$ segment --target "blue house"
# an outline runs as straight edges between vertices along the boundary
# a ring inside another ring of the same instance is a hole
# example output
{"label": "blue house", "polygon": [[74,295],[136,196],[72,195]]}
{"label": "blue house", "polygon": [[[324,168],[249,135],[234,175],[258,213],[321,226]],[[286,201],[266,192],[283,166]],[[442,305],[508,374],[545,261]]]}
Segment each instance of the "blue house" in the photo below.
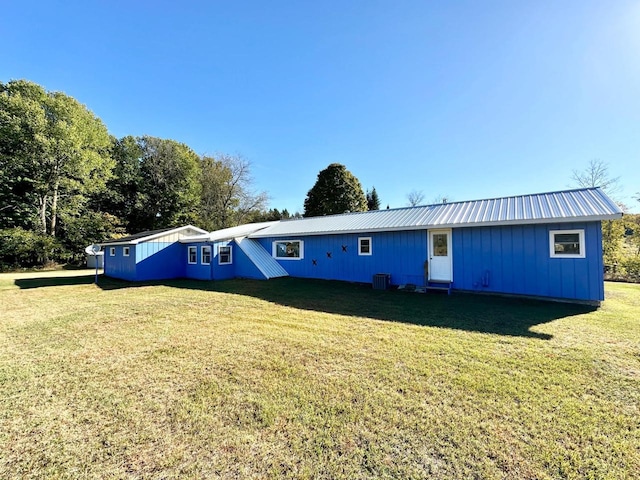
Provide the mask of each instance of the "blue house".
{"label": "blue house", "polygon": [[104,274],[110,277],[133,281],[160,280],[170,278],[185,277],[185,264],[179,240],[184,237],[206,233],[206,231],[196,227],[189,225],[183,227],[141,232],[141,233],[113,240],[102,244],[104,251]]}
{"label": "blue house", "polygon": [[[180,236],[166,251],[175,257],[171,261],[163,255],[164,268],[154,267],[154,257],[140,256],[140,260],[150,262],[148,267],[123,276],[121,267],[105,254],[105,275],[143,281],[152,271],[156,278],[195,278],[205,280],[216,280],[236,277],[262,279],[286,276],[371,283],[375,279],[394,285],[411,284],[424,287],[540,297],[595,303],[604,299],[601,221],[620,218],[623,212],[598,187],[565,191],[366,212],[251,224],[212,232]],[[148,236],[137,239],[137,248],[150,241]]]}

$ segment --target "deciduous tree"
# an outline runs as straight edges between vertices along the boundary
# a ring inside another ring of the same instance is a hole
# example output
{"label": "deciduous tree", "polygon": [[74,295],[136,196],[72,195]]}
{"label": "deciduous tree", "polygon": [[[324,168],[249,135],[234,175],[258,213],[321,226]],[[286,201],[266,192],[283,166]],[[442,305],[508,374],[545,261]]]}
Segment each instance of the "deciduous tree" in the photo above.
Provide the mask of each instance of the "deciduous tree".
{"label": "deciduous tree", "polygon": [[344,165],[333,163],[319,173],[315,184],[309,191],[304,203],[304,216],[309,217],[363,211],[367,211],[367,201],[359,181]]}
{"label": "deciduous tree", "polygon": [[111,152],[115,164],[112,178],[106,183],[106,188],[96,193],[92,198],[92,207],[97,211],[108,212],[118,218],[127,232],[137,232],[144,226],[146,215],[140,216],[145,209],[143,202],[145,198],[143,190],[143,178],[142,174],[143,150],[139,140],[132,136],[127,136],[120,139],[113,138]]}
{"label": "deciduous tree", "polygon": [[249,221],[258,213],[264,210],[268,197],[265,191],[256,191],[253,187],[253,180],[250,169],[251,163],[240,155],[219,154],[214,157],[203,156],[200,160],[200,182],[202,190],[199,213],[200,227],[210,230],[230,227]]}
{"label": "deciduous tree", "polygon": [[200,198],[201,187],[198,181],[200,171],[199,158],[197,154],[186,145],[172,140],[162,139],[149,136],[144,136],[138,139],[142,155],[140,160],[141,186],[137,196],[136,211],[135,216],[139,222],[137,230],[148,230],[181,225],[195,221]]}
{"label": "deciduous tree", "polygon": [[5,193],[2,200],[16,209],[18,217],[23,217],[29,211],[29,221],[24,218],[14,218],[12,223],[26,225],[30,221],[36,223],[42,233],[55,236],[60,210],[76,211],[86,202],[88,194],[103,187],[106,180],[110,177],[113,163],[109,154],[110,140],[106,127],[94,114],[76,100],[60,92],[47,92],[39,85],[23,80],[16,80],[0,85],[0,180],[5,182],[2,189]]}
{"label": "deciduous tree", "polygon": [[[583,171],[573,170],[571,177],[575,186],[583,188],[588,188],[599,187],[606,193],[612,197],[620,191],[619,177],[611,177],[608,168],[608,164],[598,159],[592,159]],[[620,261],[624,254],[622,249],[625,233],[624,219],[602,221],[602,234],[603,260],[605,265],[610,266],[617,265]]]}
{"label": "deciduous tree", "polygon": [[407,194],[407,196],[408,206],[413,207],[424,204],[425,194],[421,191],[413,190]]}
{"label": "deciduous tree", "polygon": [[589,161],[587,167],[583,170],[572,170],[572,178],[574,185],[583,188],[599,187],[604,191],[613,199],[620,191],[620,177],[612,177],[609,173],[609,168],[607,163],[599,159],[594,159]]}

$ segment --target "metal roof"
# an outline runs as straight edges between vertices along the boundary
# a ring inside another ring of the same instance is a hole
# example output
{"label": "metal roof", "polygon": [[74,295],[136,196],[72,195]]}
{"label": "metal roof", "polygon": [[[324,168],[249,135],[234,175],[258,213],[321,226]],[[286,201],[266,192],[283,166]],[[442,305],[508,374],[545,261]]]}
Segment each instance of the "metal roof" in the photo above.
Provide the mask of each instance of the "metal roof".
{"label": "metal roof", "polygon": [[540,223],[557,223],[577,221],[590,221],[614,219],[622,217],[622,210],[599,188],[585,188],[572,190],[441,204],[335,215],[282,221],[248,235],[253,238],[270,237],[282,237],[300,235],[313,235],[436,228],[531,224]]}
{"label": "metal roof", "polygon": [[240,238],[236,238],[235,241],[240,248],[267,279],[286,276],[290,274],[255,240],[244,237]]}
{"label": "metal roof", "polygon": [[278,223],[278,221],[272,221],[268,222],[264,222],[247,224],[215,231],[201,235],[185,237],[179,240],[182,243],[205,242],[211,242],[221,240],[226,240],[238,237],[244,237],[265,228],[269,227]]}
{"label": "metal roof", "polygon": [[177,233],[184,230],[191,229],[199,232],[206,233],[206,231],[188,224],[187,226],[166,228],[157,230],[140,232],[140,233],[104,242],[100,245],[110,245],[108,246],[127,244],[135,244],[153,239],[167,234],[171,232]]}

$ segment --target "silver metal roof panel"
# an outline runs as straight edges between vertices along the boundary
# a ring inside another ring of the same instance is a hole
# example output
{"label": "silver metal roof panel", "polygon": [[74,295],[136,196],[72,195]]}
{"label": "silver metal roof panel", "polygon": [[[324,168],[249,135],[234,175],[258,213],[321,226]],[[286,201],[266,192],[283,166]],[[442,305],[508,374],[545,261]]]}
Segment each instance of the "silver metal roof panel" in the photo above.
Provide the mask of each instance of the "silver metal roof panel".
{"label": "silver metal roof panel", "polygon": [[251,260],[254,264],[267,279],[288,276],[288,272],[255,240],[244,237],[242,238],[236,238],[235,241],[239,247]]}
{"label": "silver metal roof panel", "polygon": [[179,240],[181,243],[210,242],[221,240],[229,240],[238,237],[243,237],[278,223],[278,221],[271,221],[269,222],[264,222],[247,224],[215,231],[195,236],[185,237]]}
{"label": "silver metal roof panel", "polygon": [[121,238],[103,242],[101,244],[102,246],[133,245],[149,241],[174,233],[179,234],[191,230],[194,232],[198,232],[202,234],[207,234],[206,230],[190,225],[173,228],[167,228],[159,230],[141,232],[137,234]]}
{"label": "silver metal roof panel", "polygon": [[527,224],[606,220],[620,218],[622,213],[618,206],[599,188],[585,188],[573,190],[460,202],[394,209],[363,212],[281,221],[263,229],[257,230],[248,236],[255,238],[366,232],[420,229],[439,227],[452,227]]}

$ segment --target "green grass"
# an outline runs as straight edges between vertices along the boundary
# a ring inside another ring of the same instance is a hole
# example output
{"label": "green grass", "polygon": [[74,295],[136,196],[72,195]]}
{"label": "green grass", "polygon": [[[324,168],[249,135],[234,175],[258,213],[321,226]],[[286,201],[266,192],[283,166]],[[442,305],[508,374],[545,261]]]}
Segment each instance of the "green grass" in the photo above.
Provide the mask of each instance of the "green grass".
{"label": "green grass", "polygon": [[0,478],[536,478],[637,478],[640,473],[640,285],[606,284],[607,299],[599,310],[573,305],[470,295],[431,295],[374,291],[359,285],[286,279],[263,282],[234,280],[214,283],[182,281],[143,285],[101,279],[101,289],[92,284],[91,272],[0,274]]}

